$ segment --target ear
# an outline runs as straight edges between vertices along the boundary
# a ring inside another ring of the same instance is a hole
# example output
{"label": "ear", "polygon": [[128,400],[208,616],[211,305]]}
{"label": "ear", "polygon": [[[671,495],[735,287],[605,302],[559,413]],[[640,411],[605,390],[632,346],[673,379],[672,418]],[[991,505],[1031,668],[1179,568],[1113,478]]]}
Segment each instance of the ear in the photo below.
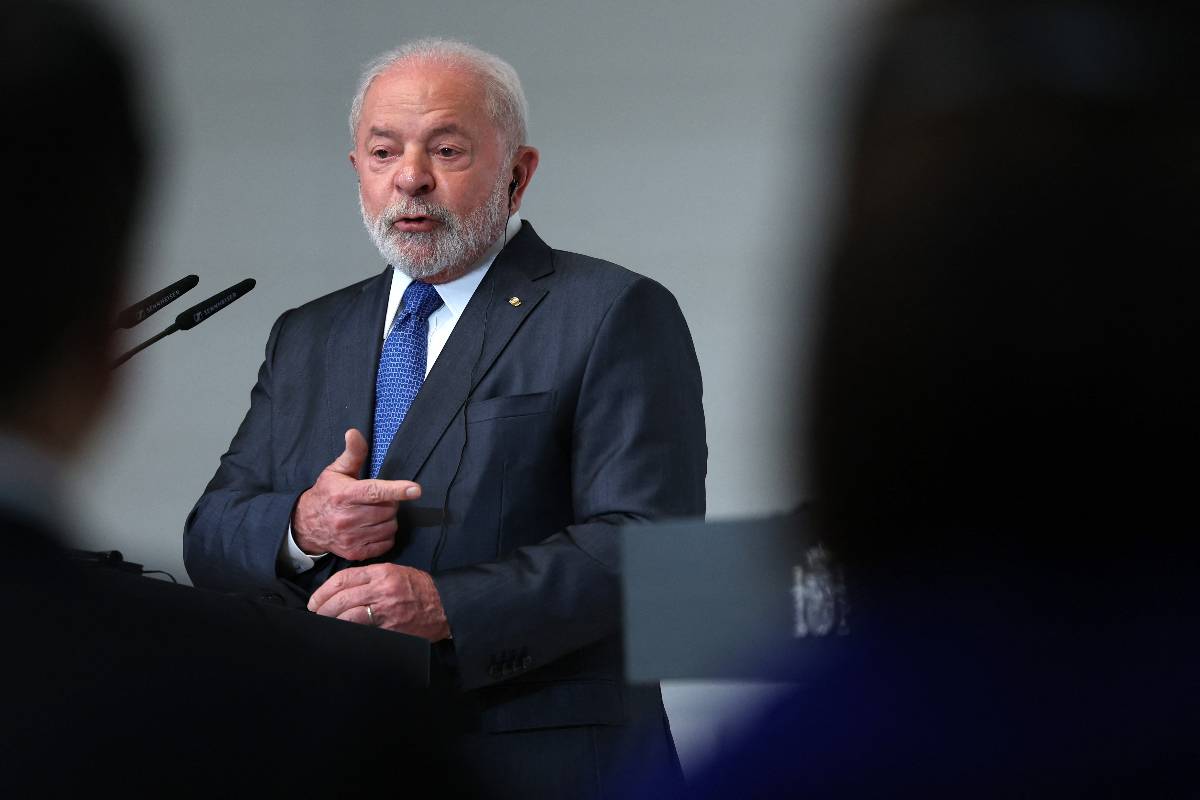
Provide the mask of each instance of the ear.
{"label": "ear", "polygon": [[529,146],[521,146],[514,157],[512,172],[512,179],[517,184],[514,190],[510,194],[510,214],[519,210],[524,193],[530,183],[539,163],[539,153],[537,149]]}

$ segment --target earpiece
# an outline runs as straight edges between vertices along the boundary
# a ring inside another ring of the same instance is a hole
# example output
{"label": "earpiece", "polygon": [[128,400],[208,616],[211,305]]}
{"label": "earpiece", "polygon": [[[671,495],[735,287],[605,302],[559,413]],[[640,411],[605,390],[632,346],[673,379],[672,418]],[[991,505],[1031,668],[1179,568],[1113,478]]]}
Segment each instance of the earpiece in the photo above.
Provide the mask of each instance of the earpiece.
{"label": "earpiece", "polygon": [[512,201],[514,195],[517,188],[519,187],[520,183],[518,178],[514,177],[510,184],[508,193],[510,202]]}

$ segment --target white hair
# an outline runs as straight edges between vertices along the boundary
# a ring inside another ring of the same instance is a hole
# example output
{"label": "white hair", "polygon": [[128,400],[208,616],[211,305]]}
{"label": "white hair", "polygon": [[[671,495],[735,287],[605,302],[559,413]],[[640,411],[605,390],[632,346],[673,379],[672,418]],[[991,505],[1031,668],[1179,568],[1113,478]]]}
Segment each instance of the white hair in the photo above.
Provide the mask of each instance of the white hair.
{"label": "white hair", "polygon": [[511,155],[519,147],[526,143],[528,111],[528,104],[516,70],[501,58],[461,41],[436,38],[423,38],[408,42],[377,57],[367,64],[362,73],[357,92],[351,104],[349,123],[352,140],[355,144],[365,96],[372,82],[393,67],[404,62],[421,61],[465,68],[477,74],[480,79],[488,112],[506,141]]}

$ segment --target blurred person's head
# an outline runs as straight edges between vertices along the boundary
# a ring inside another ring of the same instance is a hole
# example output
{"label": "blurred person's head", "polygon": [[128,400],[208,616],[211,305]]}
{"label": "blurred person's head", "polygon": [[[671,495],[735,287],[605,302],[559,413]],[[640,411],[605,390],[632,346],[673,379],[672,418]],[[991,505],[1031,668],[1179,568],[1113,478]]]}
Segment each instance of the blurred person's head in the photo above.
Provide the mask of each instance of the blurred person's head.
{"label": "blurred person's head", "polygon": [[[1190,78],[1197,54],[1176,41],[1164,18],[1135,4],[941,1],[903,4],[882,28],[853,122],[847,197],[828,282],[810,436],[820,499],[840,523],[882,529],[918,525],[936,532],[926,544],[966,544],[951,531],[957,526],[983,526],[1036,548],[1048,528],[1063,542],[1093,539],[1094,523],[1145,522],[1129,529],[1128,543],[1164,531],[1149,520],[1190,504],[1191,461],[1200,449],[1200,394],[1196,372],[1199,247],[1194,231],[1200,175],[1196,97]],[[870,557],[915,545],[911,538],[878,536],[845,542],[855,554]]]}
{"label": "blurred person's head", "polygon": [[0,424],[64,455],[77,448],[92,426],[107,394],[115,305],[126,272],[127,248],[143,175],[143,132],[134,110],[129,64],[114,38],[92,11],[73,2],[5,3],[0,10],[0,83],[6,122],[0,135],[0,156],[8,190],[4,225],[9,255],[0,326],[4,379],[0,393]]}

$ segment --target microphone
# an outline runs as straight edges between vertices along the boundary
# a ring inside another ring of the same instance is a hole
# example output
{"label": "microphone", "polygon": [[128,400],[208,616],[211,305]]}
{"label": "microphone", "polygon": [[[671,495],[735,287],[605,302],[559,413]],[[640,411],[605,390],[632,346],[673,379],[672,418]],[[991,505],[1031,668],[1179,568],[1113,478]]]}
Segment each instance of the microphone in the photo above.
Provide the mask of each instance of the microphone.
{"label": "microphone", "polygon": [[188,309],[178,315],[174,323],[160,333],[118,357],[110,367],[114,369],[127,361],[139,352],[165,337],[179,330],[189,330],[246,294],[256,286],[256,280],[248,278]]}
{"label": "microphone", "polygon": [[128,307],[118,315],[116,326],[122,329],[129,329],[144,321],[159,310],[172,302],[196,286],[200,280],[195,274],[186,277],[151,295],[143,300]]}
{"label": "microphone", "polygon": [[255,287],[256,281],[250,277],[235,285],[210,297],[204,301],[190,308],[178,315],[173,327],[179,330],[189,330],[249,292]]}

